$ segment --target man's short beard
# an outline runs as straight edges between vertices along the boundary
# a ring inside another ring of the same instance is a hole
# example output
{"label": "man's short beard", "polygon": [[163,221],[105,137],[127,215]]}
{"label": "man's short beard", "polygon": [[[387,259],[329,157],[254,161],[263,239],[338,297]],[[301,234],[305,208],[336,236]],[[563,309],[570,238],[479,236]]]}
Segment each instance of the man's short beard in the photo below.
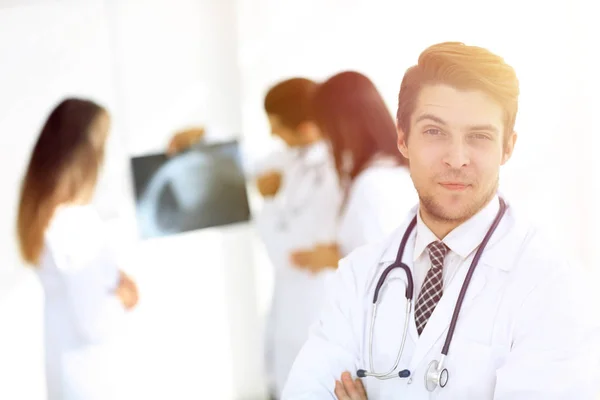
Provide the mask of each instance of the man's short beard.
{"label": "man's short beard", "polygon": [[441,223],[463,223],[479,212],[494,196],[497,192],[499,184],[499,177],[496,178],[496,183],[490,187],[490,190],[473,204],[467,204],[465,208],[457,215],[449,215],[437,201],[434,196],[425,196],[419,193],[420,205],[430,217]]}

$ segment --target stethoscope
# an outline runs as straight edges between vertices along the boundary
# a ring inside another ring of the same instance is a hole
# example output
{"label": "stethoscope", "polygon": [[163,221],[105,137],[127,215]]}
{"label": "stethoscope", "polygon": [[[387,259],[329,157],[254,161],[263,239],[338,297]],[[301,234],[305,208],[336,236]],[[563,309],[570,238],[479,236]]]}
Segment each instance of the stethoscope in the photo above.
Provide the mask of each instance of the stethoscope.
{"label": "stethoscope", "polygon": [[[375,288],[372,304],[373,304],[371,321],[369,333],[369,363],[370,371],[362,369],[357,370],[357,376],[361,378],[369,376],[383,380],[397,377],[404,378],[410,377],[411,372],[405,369],[395,373],[403,353],[410,319],[414,287],[412,274],[408,266],[402,262],[403,255],[407,241],[417,222],[417,217],[415,216],[405,231],[394,263],[386,268],[379,279]],[[403,333],[401,344],[394,364],[390,370],[384,373],[374,372],[372,349],[373,349],[373,335],[380,291],[389,273],[396,268],[401,268],[405,272],[407,279],[405,294],[407,300]],[[455,329],[458,318],[465,295],[476,267],[487,244],[500,222],[507,209],[506,203],[500,197],[500,208],[491,226],[480,244],[467,273],[454,309],[451,321],[439,361],[431,360],[425,375],[425,385],[428,391],[432,392],[439,386],[443,388],[447,385],[449,374],[444,364]]]}
{"label": "stethoscope", "polygon": [[307,149],[302,149],[303,151],[299,152],[296,160],[300,164],[296,166],[300,170],[305,182],[301,185],[296,185],[293,189],[297,192],[302,188],[305,192],[303,197],[296,193],[286,193],[286,201],[289,203],[282,209],[286,210],[280,212],[279,219],[277,226],[280,231],[284,231],[289,228],[290,220],[298,216],[302,212],[303,208],[316,189],[321,186],[324,180],[325,169],[327,168],[327,162],[322,162],[310,165],[304,162],[307,154]]}

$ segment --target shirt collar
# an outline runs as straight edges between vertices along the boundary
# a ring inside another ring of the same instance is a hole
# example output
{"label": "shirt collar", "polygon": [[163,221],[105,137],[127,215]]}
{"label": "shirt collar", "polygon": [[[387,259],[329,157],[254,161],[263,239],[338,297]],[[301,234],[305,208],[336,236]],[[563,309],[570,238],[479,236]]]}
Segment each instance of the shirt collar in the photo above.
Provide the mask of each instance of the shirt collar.
{"label": "shirt collar", "polygon": [[320,140],[311,144],[290,149],[291,153],[296,160],[300,160],[305,165],[313,166],[320,165],[328,160],[329,152],[327,145],[324,140]]}
{"label": "shirt collar", "polygon": [[[493,199],[482,209],[476,214],[450,232],[442,241],[453,252],[465,259],[478,247],[491,225],[499,210],[499,199],[496,194]],[[418,211],[417,217],[415,245],[413,255],[413,262],[417,260],[423,253],[428,245],[432,242],[440,240],[424,223]]]}

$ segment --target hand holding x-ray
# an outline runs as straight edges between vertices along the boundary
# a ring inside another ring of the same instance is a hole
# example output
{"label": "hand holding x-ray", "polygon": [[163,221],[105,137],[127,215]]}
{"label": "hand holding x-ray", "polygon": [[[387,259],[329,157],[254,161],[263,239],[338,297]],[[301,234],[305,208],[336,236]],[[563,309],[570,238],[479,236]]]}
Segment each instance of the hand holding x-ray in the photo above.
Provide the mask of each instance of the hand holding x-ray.
{"label": "hand holding x-ray", "polygon": [[175,134],[170,140],[169,144],[167,148],[167,155],[172,156],[176,154],[186,150],[198,142],[204,137],[205,130],[202,126],[198,128],[192,128],[180,131]]}

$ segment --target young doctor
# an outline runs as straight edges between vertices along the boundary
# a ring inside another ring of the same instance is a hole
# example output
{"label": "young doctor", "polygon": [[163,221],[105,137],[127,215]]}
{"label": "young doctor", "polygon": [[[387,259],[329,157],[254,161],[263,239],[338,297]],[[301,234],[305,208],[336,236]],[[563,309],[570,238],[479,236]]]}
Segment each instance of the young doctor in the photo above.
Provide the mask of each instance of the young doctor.
{"label": "young doctor", "polygon": [[311,117],[311,97],[316,86],[315,82],[302,78],[292,78],[276,84],[268,92],[264,101],[264,107],[273,133],[285,143],[286,150],[265,162],[257,184],[265,200],[256,220],[258,230],[275,269],[274,290],[266,331],[266,367],[273,398],[280,398],[289,371],[298,352],[308,336],[309,327],[316,319],[324,301],[326,280],[333,274],[333,270],[314,273],[298,268],[290,262],[290,251],[299,247],[310,247],[324,241],[331,241],[335,237],[337,213],[341,200],[341,192],[338,182],[333,161],[320,131]]}
{"label": "young doctor", "polygon": [[61,102],[50,114],[35,145],[23,182],[17,224],[20,247],[23,259],[35,267],[45,292],[45,339],[47,396],[48,400],[86,400],[115,398],[113,367],[107,345],[111,336],[120,328],[125,310],[135,307],[138,299],[137,285],[119,268],[109,244],[103,224],[91,203],[103,161],[105,145],[109,130],[109,115],[102,107],[88,100],[70,98]]}
{"label": "young doctor", "polygon": [[337,267],[339,259],[365,244],[381,240],[392,232],[418,199],[410,178],[406,158],[397,151],[395,123],[382,97],[372,82],[364,75],[350,70],[335,75],[320,85],[313,98],[313,112],[315,120],[329,144],[334,158],[337,174],[344,192],[343,204],[338,212],[335,240],[331,242],[321,242],[311,249],[297,249],[292,255],[293,263],[314,272]]}
{"label": "young doctor", "polygon": [[500,166],[509,160],[517,138],[513,129],[517,112],[519,85],[515,72],[502,58],[484,49],[457,43],[441,43],[424,50],[416,65],[406,71],[399,92],[398,121],[398,147],[406,158],[420,201],[394,233],[380,243],[366,245],[341,261],[325,308],[296,361],[284,390],[283,399],[496,399],[525,400],[540,399],[596,399],[599,387],[600,340],[595,314],[588,311],[581,276],[497,192]]}

